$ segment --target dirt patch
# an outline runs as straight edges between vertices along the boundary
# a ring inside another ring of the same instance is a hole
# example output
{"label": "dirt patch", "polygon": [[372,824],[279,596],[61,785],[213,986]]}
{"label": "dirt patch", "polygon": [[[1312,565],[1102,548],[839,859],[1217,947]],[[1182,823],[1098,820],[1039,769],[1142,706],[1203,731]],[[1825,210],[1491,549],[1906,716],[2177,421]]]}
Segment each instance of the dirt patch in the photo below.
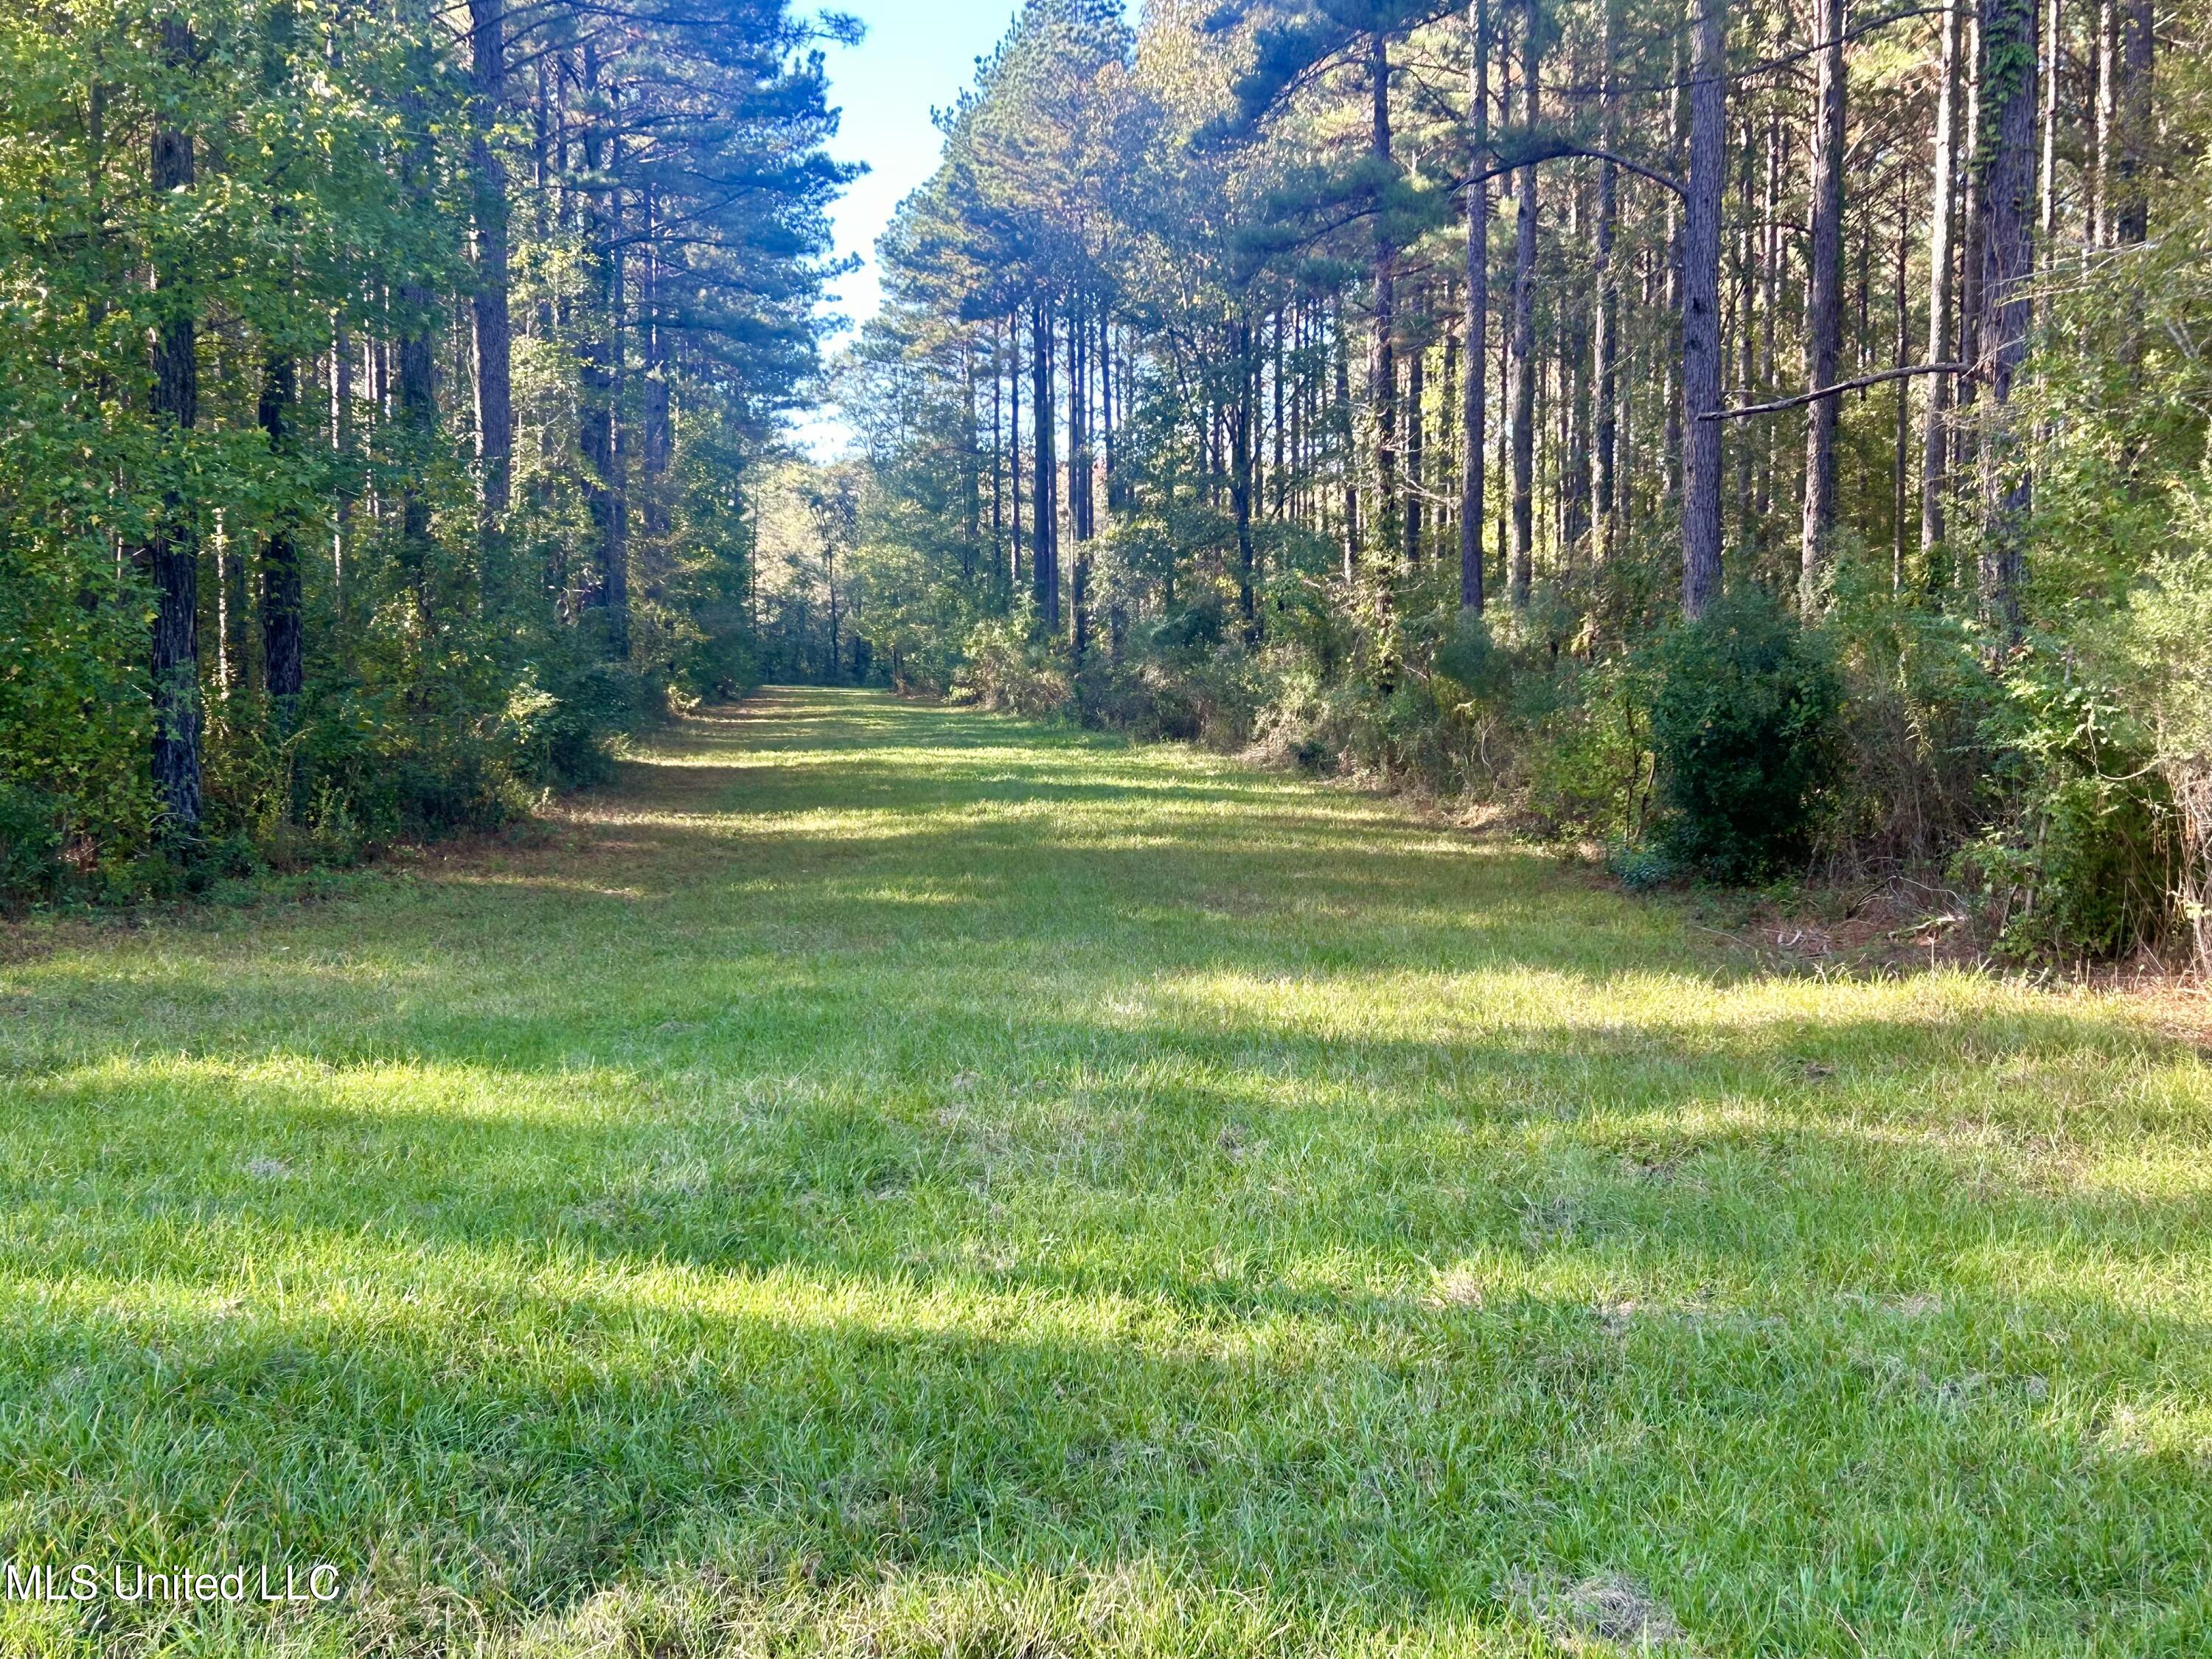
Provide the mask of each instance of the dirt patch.
{"label": "dirt patch", "polygon": [[1579,1651],[1591,1641],[1606,1643],[1633,1651],[1672,1650],[1686,1642],[1686,1632],[1665,1603],[1625,1574],[1609,1570],[1590,1576],[1559,1591],[1545,1592],[1524,1582],[1519,1594],[1548,1635]]}

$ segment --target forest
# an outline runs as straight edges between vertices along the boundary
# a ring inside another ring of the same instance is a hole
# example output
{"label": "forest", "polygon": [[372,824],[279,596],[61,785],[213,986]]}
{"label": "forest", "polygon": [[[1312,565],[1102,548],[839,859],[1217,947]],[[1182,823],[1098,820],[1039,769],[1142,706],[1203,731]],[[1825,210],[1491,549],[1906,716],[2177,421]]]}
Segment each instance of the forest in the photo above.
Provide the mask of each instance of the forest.
{"label": "forest", "polygon": [[822,46],[855,32],[850,19],[801,17],[775,0],[477,0],[455,5],[232,0],[185,5],[31,0],[0,10],[0,894],[118,900],[194,890],[226,873],[352,860],[376,846],[514,821],[545,790],[602,776],[610,738],[658,718],[672,698],[750,685],[746,484],[817,367],[830,244],[826,208],[854,169],[831,161]]}
{"label": "forest", "polygon": [[[2212,886],[2212,483],[2206,475],[2212,277],[2203,7],[2138,0],[1990,0],[1971,7],[1478,0],[1470,5],[1030,0],[939,119],[944,155],[881,239],[886,307],[840,342],[826,210],[845,182],[822,54],[861,26],[760,0],[228,1],[190,8],[38,0],[0,19],[0,886],[15,903],[157,895],[520,818],[545,792],[598,780],[624,734],[766,679],[868,684],[1224,748],[1466,802],[1598,853],[1628,884],[1874,877],[2014,959],[2205,961]],[[842,459],[796,442],[789,416],[830,409],[852,435]]]}
{"label": "forest", "polygon": [[[801,525],[763,544],[766,635],[840,672],[1500,803],[1540,830],[1599,846],[1632,886],[1690,876],[1874,875],[1946,896],[1985,943],[2022,958],[2201,955],[2212,775],[2206,341],[2212,325],[2203,8],[2130,0],[1990,0],[1978,7],[1482,0],[1468,5],[1157,2],[1132,25],[1108,0],[1035,0],[942,121],[945,157],[883,241],[893,301],[834,368],[862,454],[836,476],[814,467],[775,491]],[[842,649],[818,550],[847,539]]]}

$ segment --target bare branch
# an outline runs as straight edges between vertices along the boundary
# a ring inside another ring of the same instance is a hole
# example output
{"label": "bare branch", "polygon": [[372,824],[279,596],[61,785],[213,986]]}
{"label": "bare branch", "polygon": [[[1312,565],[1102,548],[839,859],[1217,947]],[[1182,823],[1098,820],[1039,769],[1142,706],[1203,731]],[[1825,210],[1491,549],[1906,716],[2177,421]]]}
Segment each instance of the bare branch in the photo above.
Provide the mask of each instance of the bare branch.
{"label": "bare branch", "polygon": [[1701,420],[1727,419],[1784,411],[1845,392],[1907,377],[1938,374],[1964,374],[1972,367],[1961,362],[1917,364],[1892,368],[1779,400],[1702,413],[1697,417]]}

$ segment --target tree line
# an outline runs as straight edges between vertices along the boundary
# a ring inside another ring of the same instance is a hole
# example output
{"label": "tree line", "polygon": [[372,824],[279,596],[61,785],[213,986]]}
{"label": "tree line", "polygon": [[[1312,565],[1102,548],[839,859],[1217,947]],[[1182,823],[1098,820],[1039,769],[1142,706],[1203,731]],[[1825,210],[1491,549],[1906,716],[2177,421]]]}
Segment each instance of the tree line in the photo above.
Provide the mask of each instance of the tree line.
{"label": "tree line", "polygon": [[747,678],[748,484],[817,364],[830,200],[851,173],[823,149],[834,130],[820,46],[856,26],[796,15],[778,0],[25,0],[0,25],[0,861],[16,891],[137,884],[267,858],[344,855],[373,839],[496,821],[526,788],[591,775],[611,732],[646,715],[672,689],[714,691]]}
{"label": "tree line", "polygon": [[1856,865],[1947,861],[2013,921],[2051,902],[2053,826],[2124,869],[2054,935],[2106,949],[2162,935],[2184,913],[2178,874],[2202,839],[2179,801],[2194,759],[2193,659],[2144,667],[2152,609],[2189,603],[2204,445],[2202,7],[2137,0],[1989,0],[1930,5],[1778,0],[1160,0],[1133,27],[1109,0],[1031,0],[944,121],[945,159],[882,242],[892,301],[841,370],[872,481],[856,586],[886,672],[1176,733],[1257,742],[1512,795],[1557,827],[1631,844],[1656,828],[1679,767],[1652,746],[1658,641],[1737,594],[1784,613],[1849,690],[1794,853]]}

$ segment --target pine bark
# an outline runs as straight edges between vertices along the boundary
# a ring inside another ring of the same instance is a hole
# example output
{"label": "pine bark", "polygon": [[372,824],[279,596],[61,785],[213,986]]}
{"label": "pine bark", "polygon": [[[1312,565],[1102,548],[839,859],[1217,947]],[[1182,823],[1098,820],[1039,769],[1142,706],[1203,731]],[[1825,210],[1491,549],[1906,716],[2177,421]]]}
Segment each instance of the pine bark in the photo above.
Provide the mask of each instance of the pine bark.
{"label": "pine bark", "polygon": [[2115,241],[2123,245],[2142,244],[2148,237],[2148,197],[2145,182],[2151,134],[2151,97],[2154,37],[2151,0],[2124,0],[2124,14],[2121,21],[2118,150],[2113,220]]}
{"label": "pine bark", "polygon": [[1392,139],[1389,98],[1389,66],[1387,36],[1379,30],[1371,34],[1369,56],[1370,105],[1370,155],[1374,165],[1372,270],[1374,316],[1368,367],[1368,401],[1374,441],[1376,499],[1371,514],[1378,552],[1387,547],[1393,504],[1397,495],[1395,403],[1395,251],[1388,222],[1388,178],[1392,164]]}
{"label": "pine bark", "polygon": [[1979,146],[1982,275],[1978,374],[1988,402],[1978,453],[1983,520],[1979,574],[1984,617],[2007,639],[2017,635],[2020,622],[2018,592],[2024,568],[2023,536],[2030,487],[2010,404],[2013,386],[2026,356],[2030,321],[2035,198],[2036,48],[2037,12],[2034,0],[1980,0],[1984,59]]}
{"label": "pine bark", "polygon": [[[157,524],[143,552],[155,595],[150,659],[153,722],[152,777],[163,838],[181,844],[197,838],[202,818],[202,714],[199,675],[198,544],[183,493],[173,484],[166,490]],[[157,246],[153,281],[161,312],[155,335],[149,410],[173,451],[180,450],[198,416],[197,325],[188,278],[174,248]],[[150,183],[156,202],[195,185],[195,143],[190,131],[165,119],[154,128],[150,144]],[[187,64],[194,52],[193,40],[183,21],[169,17],[161,27],[162,57],[173,69]]]}
{"label": "pine bark", "polygon": [[[299,701],[304,689],[302,598],[298,545],[293,524],[283,519],[266,535],[261,549],[259,594],[264,682],[269,699],[271,731],[280,742],[295,729]],[[272,356],[266,365],[258,411],[258,422],[268,442],[272,460],[283,466],[295,453],[298,372],[295,359],[282,355]]]}
{"label": "pine bark", "polygon": [[1419,564],[1425,516],[1421,492],[1424,483],[1425,445],[1425,348],[1416,343],[1407,353],[1406,373],[1406,426],[1405,489],[1401,556],[1403,565],[1409,570]]}
{"label": "pine bark", "polygon": [[1048,635],[1056,631],[1060,622],[1053,397],[1053,325],[1051,308],[1042,300],[1032,303],[1030,365],[1034,430],[1032,439],[1032,587],[1037,618]]}
{"label": "pine bark", "polygon": [[[1942,14],[1938,94],[1934,139],[1929,246],[1929,287],[1928,362],[1951,362],[1954,347],[1954,225],[1955,216],[1956,112],[1960,87],[1960,18],[1954,6]],[[1928,394],[1922,429],[1922,453],[1920,547],[1931,568],[1935,550],[1944,536],[1952,384],[1949,375],[1928,376]]]}
{"label": "pine bark", "polygon": [[1683,612],[1694,621],[1719,597],[1722,584],[1721,441],[1721,353],[1719,306],[1721,207],[1725,179],[1726,70],[1724,0],[1696,0],[1700,8],[1693,29],[1694,52],[1690,88],[1689,162],[1682,246],[1682,348],[1686,460],[1681,527],[1684,550]]}
{"label": "pine bark", "polygon": [[506,0],[471,0],[471,75],[475,108],[470,145],[476,272],[471,303],[474,338],[475,432],[482,518],[479,533],[482,574],[489,580],[495,562],[495,542],[511,500],[514,421],[512,381],[512,329],[509,307],[509,237],[507,169],[489,137],[507,98]]}
{"label": "pine bark", "polygon": [[[1515,610],[1526,610],[1533,586],[1534,479],[1536,374],[1534,319],[1534,283],[1538,205],[1535,167],[1524,164],[1516,173],[1516,246],[1513,285],[1512,382],[1508,417],[1511,464],[1510,601]],[[1540,25],[1534,6],[1528,8],[1522,45],[1524,125],[1533,131],[1539,117]]]}
{"label": "pine bark", "polygon": [[[1617,540],[1615,514],[1619,331],[1618,283],[1613,269],[1617,211],[1617,168],[1611,160],[1603,160],[1598,172],[1592,275],[1595,295],[1594,366],[1595,420],[1592,506],[1597,562],[1601,565],[1611,559]],[[1609,0],[1604,13],[1601,48],[1604,83],[1602,126],[1607,149],[1617,149],[1617,123],[1612,89],[1615,52],[1616,9]]]}
{"label": "pine bark", "polygon": [[[1846,0],[1814,0],[1812,25],[1818,52],[1808,185],[1811,210],[1808,305],[1807,363],[1811,392],[1832,385],[1838,378],[1842,333],[1840,296],[1843,221],[1843,155],[1845,125],[1845,70],[1841,36],[1847,19]],[[1800,547],[1800,605],[1808,614],[1817,604],[1836,515],[1837,473],[1835,444],[1840,404],[1835,396],[1816,398],[1808,407],[1806,462]]]}

